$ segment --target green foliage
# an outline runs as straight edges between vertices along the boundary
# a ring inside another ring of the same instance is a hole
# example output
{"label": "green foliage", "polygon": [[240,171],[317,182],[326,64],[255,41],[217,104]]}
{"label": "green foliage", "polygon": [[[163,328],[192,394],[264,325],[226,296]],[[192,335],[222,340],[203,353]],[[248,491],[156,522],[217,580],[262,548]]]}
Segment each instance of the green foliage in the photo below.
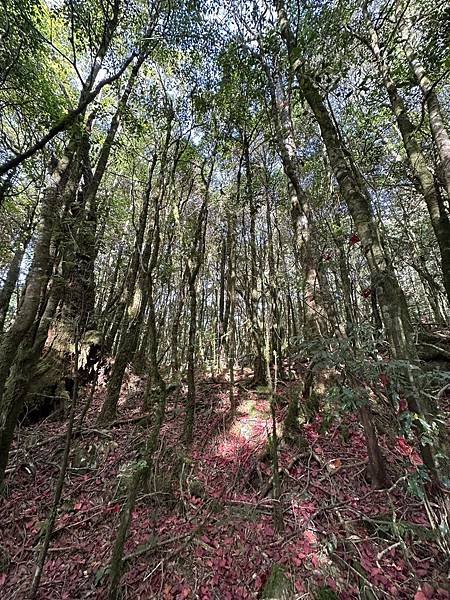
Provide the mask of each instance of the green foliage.
{"label": "green foliage", "polygon": [[402,404],[408,395],[416,395],[425,404],[433,406],[435,393],[450,381],[450,372],[442,371],[438,374],[425,370],[407,361],[395,359],[385,359],[382,354],[383,344],[372,327],[366,325],[353,328],[352,332],[346,337],[322,338],[311,343],[306,343],[302,346],[312,355],[313,370],[319,373],[323,370],[334,370],[339,376],[336,383],[330,388],[326,400],[330,411],[355,411],[362,405],[370,401],[371,397],[383,403],[388,402],[387,409],[399,415],[399,433],[408,437],[412,436],[412,428],[420,423],[421,443],[435,445],[441,428],[445,425],[440,415],[429,411],[428,419],[404,409]]}
{"label": "green foliage", "polygon": [[274,600],[286,600],[291,597],[293,590],[293,585],[291,580],[286,574],[285,568],[281,565],[275,564],[272,568],[269,578],[262,592],[261,597]]}
{"label": "green foliage", "polygon": [[336,594],[330,587],[326,586],[323,587],[314,592],[314,600],[338,600],[338,596]]}
{"label": "green foliage", "polygon": [[132,461],[120,466],[118,476],[119,480],[123,482],[129,481],[139,473],[148,470],[148,464],[145,460],[141,459],[142,460]]}
{"label": "green foliage", "polygon": [[0,87],[0,107],[2,105],[4,124],[12,134],[19,121],[25,120],[24,124],[32,121],[34,126],[48,127],[63,114],[66,91],[71,96],[70,87],[68,83],[68,66],[57,52],[52,51],[52,45],[63,33],[62,22],[48,11],[41,0],[13,0],[0,6],[0,34],[2,41],[2,50],[0,54],[0,68],[2,85]]}

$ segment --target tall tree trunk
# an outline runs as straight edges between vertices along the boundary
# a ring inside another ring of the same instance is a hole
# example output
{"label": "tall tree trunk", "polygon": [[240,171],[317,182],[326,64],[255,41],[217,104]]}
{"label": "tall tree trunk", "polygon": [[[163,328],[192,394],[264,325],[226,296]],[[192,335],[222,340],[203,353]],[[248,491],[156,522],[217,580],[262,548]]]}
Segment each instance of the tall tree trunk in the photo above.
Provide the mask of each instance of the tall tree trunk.
{"label": "tall tree trunk", "polygon": [[195,417],[196,399],[195,372],[196,344],[197,322],[197,292],[196,287],[197,277],[204,260],[205,248],[205,239],[207,222],[209,195],[210,186],[214,167],[214,157],[207,177],[204,173],[205,162],[202,168],[202,176],[204,187],[204,192],[203,201],[197,217],[196,225],[190,253],[186,263],[186,276],[188,284],[189,296],[189,317],[187,353],[187,381],[188,387],[186,401],[186,411],[183,432],[183,439],[188,444],[192,443]]}
{"label": "tall tree trunk", "polygon": [[316,267],[312,247],[312,229],[310,200],[301,183],[298,162],[296,156],[296,146],[287,109],[287,102],[278,86],[278,90],[269,66],[261,59],[267,78],[271,101],[271,115],[277,146],[282,162],[284,171],[290,183],[289,189],[291,200],[291,220],[293,232],[294,255],[297,267],[300,273],[301,289],[303,301],[302,305],[303,311],[304,335],[306,340],[314,340],[320,333],[319,323],[321,314],[318,300],[320,293]]}
{"label": "tall tree trunk", "polygon": [[49,294],[48,300],[41,316],[39,323],[35,323],[22,340],[17,351],[15,361],[7,381],[5,392],[2,399],[1,413],[0,444],[0,489],[3,484],[16,425],[22,411],[40,359],[47,339],[48,332],[62,294],[62,288],[60,284],[55,284]]}
{"label": "tall tree trunk", "polygon": [[226,319],[225,296],[225,276],[227,260],[227,255],[229,251],[228,247],[227,249],[229,233],[227,233],[227,236],[223,238],[220,248],[220,260],[219,283],[217,310],[217,322],[216,333],[217,337],[216,342],[216,364],[219,374],[222,368],[223,356],[223,352],[226,345],[225,341],[226,337]]}
{"label": "tall tree trunk", "polygon": [[[420,191],[425,201],[436,238],[439,246],[444,287],[450,304],[450,222],[448,213],[433,173],[427,164],[427,160],[416,139],[416,132],[404,102],[399,93],[390,71],[385,55],[381,50],[377,33],[371,24],[369,19],[371,37],[370,47],[376,61],[380,74],[389,97],[391,107],[399,129],[411,168],[415,176]],[[450,166],[450,143],[447,135],[448,148],[445,146],[446,131],[443,125],[439,126],[439,106],[432,102],[434,130],[433,137],[437,134],[441,150],[445,159]],[[449,150],[448,158],[445,154]],[[429,96],[427,104],[429,108]]]}
{"label": "tall tree trunk", "polygon": [[180,366],[179,345],[180,347],[179,332],[184,303],[183,304],[184,296],[184,291],[183,287],[184,281],[184,277],[181,280],[176,303],[176,308],[173,319],[171,330],[171,376],[179,377]]}
{"label": "tall tree trunk", "polygon": [[96,328],[94,313],[95,299],[94,271],[100,240],[98,229],[97,198],[98,191],[105,174],[114,141],[140,69],[146,57],[146,53],[141,53],[134,63],[128,80],[111,121],[104,141],[102,145],[94,172],[90,170],[89,145],[87,149],[85,175],[86,185],[82,192],[83,209],[81,212],[82,218],[77,228],[76,242],[76,250],[74,264],[68,283],[71,294],[71,310],[74,315],[85,314],[86,324],[80,323],[79,326],[81,330]]}
{"label": "tall tree trunk", "polygon": [[[236,357],[236,329],[235,318],[236,296],[236,238],[235,234],[236,222],[234,211],[227,217],[228,226],[227,263],[227,302],[229,309],[227,324],[227,329],[225,333],[227,340],[226,344],[228,360],[229,384],[229,393],[230,411],[234,413],[237,406],[235,391],[235,378],[234,373]],[[238,182],[238,190],[239,188],[239,180]]]}
{"label": "tall tree trunk", "polygon": [[156,163],[156,153],[149,167],[149,173],[137,230],[134,248],[125,286],[123,303],[126,308],[123,314],[119,341],[111,374],[108,384],[107,395],[98,419],[100,423],[107,424],[115,419],[118,401],[125,371],[127,366],[132,360],[137,347],[140,330],[148,299],[147,278],[146,272],[152,251],[151,239],[143,246],[148,217],[149,207],[152,191],[153,176]]}
{"label": "tall tree trunk", "polygon": [[18,242],[16,250],[9,266],[3,286],[0,291],[0,340],[2,335],[12,296],[16,287],[20,273],[20,269],[25,252],[31,238],[27,237],[23,242]]}
{"label": "tall tree trunk", "polygon": [[[450,202],[450,136],[445,124],[443,113],[438,96],[436,92],[436,84],[431,82],[413,46],[410,42],[412,33],[410,25],[409,19],[405,19],[401,25],[400,30],[404,49],[411,69],[422,92],[424,100],[427,106],[430,127],[433,139],[440,159],[444,185],[446,189],[448,198]],[[400,12],[404,2],[400,2],[397,11],[398,18],[402,19]]]}
{"label": "tall tree trunk", "polygon": [[263,333],[259,318],[259,308],[260,294],[258,288],[258,263],[256,233],[256,220],[258,209],[253,193],[252,172],[249,146],[250,142],[246,132],[243,133],[243,150],[246,178],[246,197],[249,205],[250,227],[250,275],[249,314],[251,327],[252,337],[254,341],[255,351],[253,385],[264,385],[266,382],[266,369],[265,362]]}
{"label": "tall tree trunk", "polygon": [[197,302],[196,279],[188,269],[187,276],[188,280],[189,302],[189,327],[187,351],[187,383],[186,412],[183,435],[185,442],[191,444],[193,437],[193,430],[195,418],[195,397],[196,393],[195,378],[196,337],[197,327]]}
{"label": "tall tree trunk", "polygon": [[[391,347],[392,354],[397,359],[407,361],[415,360],[417,356],[414,344],[414,338],[407,305],[405,297],[386,254],[372,209],[369,193],[365,185],[364,180],[349,156],[348,150],[344,150],[343,144],[336,126],[325,105],[321,94],[309,76],[299,70],[300,63],[293,58],[294,42],[283,0],[276,0],[276,4],[281,32],[289,54],[290,62],[298,81],[300,88],[318,123],[331,167],[338,183],[342,195],[346,202],[356,227],[370,271],[373,284],[376,290],[385,332]],[[427,443],[422,443],[421,437],[426,431],[420,422],[415,424],[416,433],[419,439],[423,461],[429,470],[431,476],[435,481],[437,477],[431,446]],[[426,414],[420,403],[411,369],[406,366],[406,374],[412,386],[412,390],[408,395],[408,407],[411,412],[426,418]]]}
{"label": "tall tree trunk", "polygon": [[50,176],[50,181],[43,195],[41,214],[41,223],[38,238],[35,244],[33,259],[31,264],[22,302],[15,319],[8,332],[4,335],[0,348],[0,412],[2,405],[2,400],[5,384],[21,343],[32,327],[37,313],[42,294],[48,282],[50,262],[50,248],[55,228],[56,222],[64,201],[64,192],[69,176],[75,149],[76,134],[74,134],[66,152],[58,162]]}

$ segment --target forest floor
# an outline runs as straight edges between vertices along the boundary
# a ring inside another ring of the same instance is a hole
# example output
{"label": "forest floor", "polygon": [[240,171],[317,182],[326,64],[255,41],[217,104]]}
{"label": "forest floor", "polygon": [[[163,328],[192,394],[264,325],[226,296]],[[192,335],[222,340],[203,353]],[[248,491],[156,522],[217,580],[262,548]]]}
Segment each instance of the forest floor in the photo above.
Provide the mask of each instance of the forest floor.
{"label": "forest floor", "polygon": [[[159,444],[153,476],[137,501],[125,551],[127,558],[122,581],[124,599],[183,599],[190,598],[227,600],[259,598],[275,566],[293,589],[288,597],[313,599],[396,598],[420,600],[450,597],[446,583],[446,558],[435,540],[424,503],[406,488],[406,475],[415,471],[418,455],[401,440],[396,446],[380,437],[393,485],[388,491],[373,490],[365,478],[366,454],[362,429],[351,415],[324,428],[320,418],[304,426],[302,443],[280,447],[284,533],[277,533],[272,520],[271,471],[267,440],[271,425],[267,396],[262,391],[246,389],[245,380],[237,383],[238,411],[230,420],[226,382],[199,380],[195,441],[188,453],[182,454],[179,443],[183,421],[182,399],[172,396]],[[149,429],[132,418],[139,414],[143,381],[133,376],[123,390],[119,421],[109,430],[100,430],[94,423],[106,391],[103,384],[98,389],[81,433],[73,441],[69,471],[38,597],[50,600],[106,597],[108,565],[126,487],[128,465],[138,459]],[[7,496],[0,500],[0,597],[4,600],[25,599],[30,586],[36,554],[42,539],[42,528],[51,505],[64,442],[65,422],[50,419],[20,430],[11,462]],[[286,409],[282,401],[277,416],[281,423]],[[286,394],[290,386],[282,386],[279,394]]]}

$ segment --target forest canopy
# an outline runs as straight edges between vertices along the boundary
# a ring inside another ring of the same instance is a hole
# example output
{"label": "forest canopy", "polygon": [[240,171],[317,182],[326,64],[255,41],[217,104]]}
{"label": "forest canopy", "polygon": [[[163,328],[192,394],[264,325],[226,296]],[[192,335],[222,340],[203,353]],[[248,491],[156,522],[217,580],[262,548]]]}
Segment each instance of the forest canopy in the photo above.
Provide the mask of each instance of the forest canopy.
{"label": "forest canopy", "polygon": [[450,6],[425,0],[8,0],[0,5],[0,482],[3,532],[0,541],[0,588],[3,598],[357,598],[450,598],[444,566],[449,554],[450,244]]}

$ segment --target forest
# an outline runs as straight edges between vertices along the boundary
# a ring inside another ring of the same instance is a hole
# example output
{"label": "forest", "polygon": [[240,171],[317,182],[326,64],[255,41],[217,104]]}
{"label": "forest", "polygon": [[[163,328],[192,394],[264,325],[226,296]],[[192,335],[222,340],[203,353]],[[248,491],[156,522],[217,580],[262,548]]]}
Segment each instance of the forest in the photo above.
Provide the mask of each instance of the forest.
{"label": "forest", "polygon": [[432,0],[1,0],[0,5],[0,595],[3,600],[71,600],[80,599],[319,600],[450,600],[450,5]]}

